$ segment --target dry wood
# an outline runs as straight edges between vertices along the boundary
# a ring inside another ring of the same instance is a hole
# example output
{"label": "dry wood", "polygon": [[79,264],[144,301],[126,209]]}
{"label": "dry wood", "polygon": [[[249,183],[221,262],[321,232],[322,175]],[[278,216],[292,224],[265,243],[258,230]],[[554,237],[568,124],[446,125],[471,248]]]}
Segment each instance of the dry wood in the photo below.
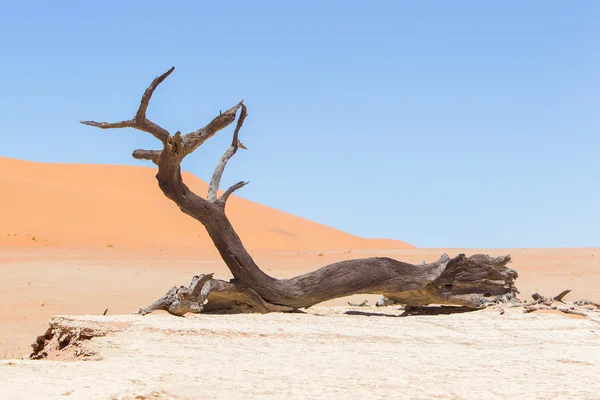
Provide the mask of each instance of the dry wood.
{"label": "dry wood", "polygon": [[577,315],[583,316],[587,317],[588,315],[589,314],[583,311],[576,310],[572,308],[564,307],[558,307],[556,308],[562,312]]}
{"label": "dry wood", "polygon": [[371,307],[368,304],[368,300],[365,300],[360,303],[357,303],[347,302],[348,304],[349,305],[353,307]]}
{"label": "dry wood", "polygon": [[[182,136],[179,131],[172,135],[166,130],[146,118],[148,104],[156,88],[173,72],[172,68],[153,81],[144,93],[138,110],[133,119],[115,123],[82,121],[83,124],[105,129],[129,127],[149,132],[163,143],[162,150],[137,150],[132,153],[135,158],[149,160],[158,165],[157,179],[160,190],[185,213],[202,223],[234,278],[230,283],[206,277],[199,289],[195,286],[174,288],[152,305],[139,311],[144,314],[156,309],[164,309],[176,315],[182,315],[187,312],[238,310],[242,308],[260,312],[290,310],[308,307],[327,300],[354,294],[382,294],[388,301],[413,306],[444,304],[464,306],[473,309],[514,297],[518,292],[514,284],[517,272],[505,266],[511,261],[509,255],[494,258],[480,253],[467,258],[463,253],[452,259],[444,254],[438,261],[416,265],[382,257],[376,257],[338,262],[309,273],[289,279],[275,279],[261,270],[245,248],[225,213],[225,204],[229,196],[248,182],[239,182],[228,189],[217,199],[218,189],[225,166],[240,146],[239,133],[247,113],[246,108],[241,102],[216,117],[206,126]],[[180,165],[183,159],[212,136],[232,123],[241,108],[231,147],[225,152],[213,174],[206,200],[194,193],[183,183]],[[195,292],[205,292],[205,298]]]}
{"label": "dry wood", "polygon": [[572,291],[570,290],[565,290],[558,295],[552,298],[550,298],[543,296],[538,293],[533,293],[534,302],[522,303],[515,302],[505,305],[498,304],[497,307],[503,307],[507,308],[518,307],[522,307],[524,313],[534,312],[540,310],[557,310],[566,313],[585,317],[594,322],[600,323],[600,319],[598,317],[600,314],[599,308],[591,309],[585,306],[598,304],[587,300],[581,300],[574,302],[568,302],[563,300],[566,295]]}
{"label": "dry wood", "polygon": [[213,274],[194,276],[189,286],[173,287],[161,298],[148,307],[140,309],[137,313],[144,315],[156,310],[164,310],[174,315],[181,316],[189,312],[193,313],[208,312],[253,312],[264,313],[276,311],[292,311],[293,308],[267,303],[250,288],[240,282],[227,282],[211,278]]}
{"label": "dry wood", "polygon": [[[207,200],[214,203],[217,201],[217,195],[224,170],[227,163],[235,154],[239,148],[247,149],[239,140],[239,132],[247,115],[247,111],[246,106],[242,104],[240,113],[234,133],[231,147],[224,153],[217,166],[214,172],[208,189]],[[227,190],[221,198],[224,204],[225,203],[230,194],[234,191],[244,186],[246,183],[242,182],[241,181]]]}
{"label": "dry wood", "polygon": [[581,306],[590,305],[591,305],[597,308],[600,308],[600,303],[591,301],[586,299],[583,299],[575,303]]}
{"label": "dry wood", "polygon": [[571,290],[569,289],[567,290],[565,290],[558,295],[554,297],[553,296],[553,300],[558,301],[562,301],[562,300],[565,296],[571,292]]}
{"label": "dry wood", "polygon": [[173,67],[166,72],[153,80],[153,81],[143,94],[138,110],[135,116],[131,120],[127,120],[115,123],[87,121],[79,121],[83,124],[97,127],[102,129],[123,128],[133,128],[150,133],[162,142],[165,143],[170,136],[169,132],[165,129],[147,119],[146,113],[150,100],[155,89],[176,69]]}
{"label": "dry wood", "polygon": [[506,308],[526,307],[532,306],[541,303],[538,301],[531,301],[533,302],[519,303],[511,303],[503,306]]}
{"label": "dry wood", "polygon": [[537,305],[524,306],[523,308],[524,312],[533,312],[538,310],[549,309],[556,309],[556,307],[551,306],[543,304],[535,304]]}

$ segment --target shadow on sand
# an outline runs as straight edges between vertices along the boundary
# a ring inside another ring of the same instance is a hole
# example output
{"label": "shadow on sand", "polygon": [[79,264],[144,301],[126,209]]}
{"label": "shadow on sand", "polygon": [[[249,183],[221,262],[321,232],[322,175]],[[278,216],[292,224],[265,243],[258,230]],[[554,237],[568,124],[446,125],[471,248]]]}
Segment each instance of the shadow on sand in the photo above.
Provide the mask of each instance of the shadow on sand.
{"label": "shadow on sand", "polygon": [[474,311],[474,308],[454,306],[427,306],[423,307],[406,307],[401,314],[391,314],[379,312],[374,312],[355,310],[346,311],[344,314],[351,315],[385,317],[406,317],[410,316],[437,315],[444,315]]}

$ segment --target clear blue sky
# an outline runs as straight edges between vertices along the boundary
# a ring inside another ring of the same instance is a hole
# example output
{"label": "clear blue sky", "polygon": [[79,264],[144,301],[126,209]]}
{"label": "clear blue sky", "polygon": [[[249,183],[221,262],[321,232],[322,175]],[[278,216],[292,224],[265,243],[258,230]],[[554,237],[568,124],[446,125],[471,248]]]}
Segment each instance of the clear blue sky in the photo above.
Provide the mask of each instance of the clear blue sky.
{"label": "clear blue sky", "polygon": [[[37,1],[3,2],[0,12],[0,155],[36,161],[101,163],[153,166],[130,158],[135,148],[157,148],[158,142],[147,134],[130,129],[106,131],[80,125],[77,120],[120,120],[132,117],[144,89],[154,77],[175,65],[176,70],[156,92],[147,115],[171,131],[187,132],[204,125],[218,113],[244,98],[250,113],[240,137],[250,150],[237,154],[225,173],[224,185],[247,179],[252,183],[238,193],[243,197],[362,236],[397,238],[422,247],[559,247],[600,246],[600,2],[594,1],[246,1],[210,2],[190,1]],[[184,162],[184,168],[206,180],[231,139],[230,129],[212,139]]]}

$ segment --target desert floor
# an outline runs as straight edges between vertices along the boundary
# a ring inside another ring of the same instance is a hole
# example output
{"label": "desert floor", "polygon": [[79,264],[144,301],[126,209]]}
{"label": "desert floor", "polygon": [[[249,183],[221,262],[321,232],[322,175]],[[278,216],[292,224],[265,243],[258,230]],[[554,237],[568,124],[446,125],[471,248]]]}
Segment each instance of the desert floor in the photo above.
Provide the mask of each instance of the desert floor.
{"label": "desert floor", "polygon": [[[239,398],[506,398],[600,398],[600,325],[586,318],[551,312],[527,314],[513,308],[502,315],[494,309],[453,315],[396,317],[401,314],[397,307],[363,308],[349,314],[348,298],[331,300],[300,314],[236,315],[194,315],[178,318],[160,312],[144,317],[134,315],[140,307],[147,306],[175,285],[188,285],[193,275],[214,272],[216,278],[229,279],[230,275],[200,224],[180,212],[156,187],[155,168],[98,165],[42,164],[0,157],[0,278],[0,373],[0,398]],[[382,255],[409,262],[436,261],[443,252],[449,255],[484,253],[495,256],[511,253],[521,299],[529,299],[534,291],[550,297],[571,288],[567,300],[589,299],[600,302],[600,249],[420,249],[398,240],[365,239],[234,196],[229,200],[227,213],[251,255],[266,273],[285,279],[341,260]],[[26,361],[36,337],[43,334],[54,315],[70,316],[59,320],[67,324],[84,323],[121,330],[85,342],[91,352],[99,355],[100,361]],[[206,183],[184,172],[185,182],[199,194],[206,193]],[[379,296],[353,296],[351,301],[369,300],[372,305]]]}
{"label": "desert floor", "polygon": [[[14,247],[0,249],[0,293],[2,305],[0,313],[0,358],[22,358],[30,353],[30,345],[46,328],[51,317],[55,315],[100,315],[108,308],[108,315],[130,314],[149,304],[175,285],[187,285],[194,274],[215,272],[217,278],[228,279],[230,274],[215,251],[167,250],[156,249],[138,250],[112,248],[62,249]],[[583,248],[579,249],[408,249],[370,250],[350,249],[342,251],[268,251],[252,252],[259,265],[270,274],[279,277],[291,277],[340,260],[373,256],[387,256],[410,262],[433,261],[443,253],[453,256],[462,252],[467,254],[484,253],[492,255],[511,254],[514,262],[509,265],[519,272],[517,286],[521,292],[521,298],[528,299],[535,290],[546,295],[555,295],[565,289],[574,290],[566,299],[573,300],[584,298],[600,301],[600,248]],[[322,306],[345,305],[348,298],[324,302]],[[372,305],[377,296],[353,296],[354,301],[370,299]]]}
{"label": "desert floor", "polygon": [[[77,343],[76,349],[97,359],[92,361],[0,361],[0,376],[4,398],[17,399],[48,398],[91,399],[304,399],[328,398],[345,399],[481,399],[504,398],[533,399],[598,399],[599,380],[600,326],[595,322],[545,313],[522,314],[520,310],[512,309],[502,315],[491,309],[469,313],[447,315],[398,317],[401,312],[388,307],[375,310],[356,310],[356,315],[347,315],[348,307],[315,307],[306,314],[228,315],[193,315],[178,319],[163,313],[144,316],[96,316],[55,318],[54,322],[65,327],[87,327],[105,335]],[[73,352],[73,341],[61,353]]]}

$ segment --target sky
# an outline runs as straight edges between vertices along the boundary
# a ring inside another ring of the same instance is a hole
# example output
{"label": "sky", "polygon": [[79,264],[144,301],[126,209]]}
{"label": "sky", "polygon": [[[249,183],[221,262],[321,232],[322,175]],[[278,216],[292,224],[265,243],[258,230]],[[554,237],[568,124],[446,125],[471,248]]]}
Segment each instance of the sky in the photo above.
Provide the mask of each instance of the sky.
{"label": "sky", "polygon": [[[419,247],[600,247],[600,2],[594,1],[311,1],[239,1],[217,2],[181,1],[26,1],[2,3],[0,10],[0,156],[36,161],[155,166],[132,158],[131,150],[159,148],[159,142],[148,134],[131,129],[105,130],[79,125],[78,120],[117,121],[132,118],[147,85],[173,65],[176,71],[156,90],[147,116],[172,132],[189,132],[207,124],[216,115],[244,98],[249,114],[239,137],[249,150],[238,152],[225,171],[223,187],[244,179],[252,182],[237,193],[242,197],[364,237],[401,239]],[[208,181],[218,160],[231,141],[232,126],[211,139],[184,161],[183,168]]]}

